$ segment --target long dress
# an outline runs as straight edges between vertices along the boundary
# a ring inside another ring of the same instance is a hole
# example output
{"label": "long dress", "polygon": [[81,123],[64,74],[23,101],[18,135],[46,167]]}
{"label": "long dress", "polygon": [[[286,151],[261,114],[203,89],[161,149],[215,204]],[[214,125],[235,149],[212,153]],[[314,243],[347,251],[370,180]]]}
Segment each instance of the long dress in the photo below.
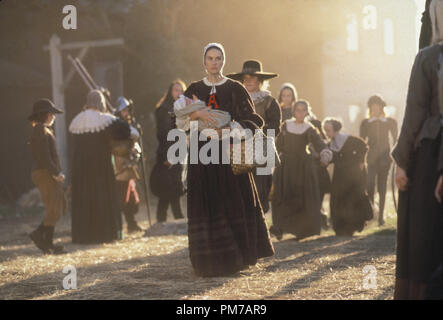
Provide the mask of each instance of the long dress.
{"label": "long dress", "polygon": [[[199,161],[194,165],[191,160],[188,169],[188,235],[190,259],[195,272],[198,276],[220,276],[233,274],[247,267],[256,263],[259,258],[272,256],[274,251],[267,228],[252,173],[234,175],[230,164],[222,164],[222,152],[230,150],[223,150],[221,142],[219,148],[219,164],[204,164]],[[262,128],[263,120],[254,111],[253,103],[245,88],[238,82],[225,78],[212,87],[206,79],[190,84],[184,95],[190,99],[193,95],[214,108],[229,112],[233,120],[250,129],[254,129],[253,125],[244,120],[250,120]],[[206,141],[198,141],[198,151],[205,145]]]}
{"label": "long dress", "polygon": [[321,228],[321,209],[320,192],[317,167],[314,164],[314,159],[307,151],[307,147],[311,142],[317,151],[321,152],[326,149],[326,145],[315,128],[310,123],[296,124],[294,119],[285,122],[282,127],[282,131],[277,139],[276,145],[281,157],[281,164],[276,169],[274,173],[274,195],[272,201],[272,217],[273,225],[272,230],[276,230],[276,235],[286,233],[291,233],[300,239],[314,235],[320,234]]}
{"label": "long dress", "polygon": [[398,209],[396,279],[394,299],[422,299],[431,276],[436,268],[443,262],[443,209],[434,196],[434,192],[439,174],[438,169],[439,151],[441,140],[440,109],[438,95],[438,69],[441,45],[434,45],[421,50],[416,57],[411,73],[405,113],[399,138],[392,154],[398,166],[405,170],[409,179],[407,191],[399,191],[399,205]]}
{"label": "long dress", "polygon": [[[264,125],[263,130],[265,134],[269,134],[267,130],[271,129],[274,130],[274,137],[277,137],[280,131],[281,119],[281,110],[276,99],[271,96],[269,91],[260,91],[252,95],[251,94],[254,104],[256,113],[262,117],[264,121]],[[264,213],[269,212],[269,195],[272,185],[272,173],[265,175],[257,175],[254,171],[254,178]]]}
{"label": "long dress", "polygon": [[157,221],[162,222],[166,221],[168,208],[170,205],[175,219],[183,218],[182,211],[180,205],[180,197],[185,193],[184,185],[182,181],[183,165],[180,163],[175,164],[168,168],[164,163],[167,159],[168,148],[175,143],[167,140],[169,131],[176,128],[175,121],[173,114],[173,101],[165,101],[155,110],[155,116],[156,120],[158,145],[156,162],[152,170],[150,178],[151,192],[159,198],[157,209]]}
{"label": "long dress", "polygon": [[[323,202],[324,195],[328,193],[330,193],[331,186],[331,182],[329,174],[326,167],[321,166],[320,162],[318,158],[319,157],[315,157],[314,156],[315,160],[314,162],[317,168],[319,180],[320,194],[321,202]],[[323,140],[326,140],[326,137],[323,131],[321,121],[314,117],[310,117],[309,122],[316,128]],[[310,150],[312,154],[317,154],[319,153],[314,147],[314,150]]]}
{"label": "long dress", "polygon": [[122,239],[122,228],[121,211],[112,160],[111,145],[111,140],[119,140],[130,139],[130,129],[128,124],[111,115],[92,110],[86,110],[77,115],[71,123],[70,130],[73,135],[73,143],[74,147],[71,165],[72,185],[72,242],[80,244],[94,244],[111,242]]}
{"label": "long dress", "polygon": [[340,134],[340,141],[334,144],[334,139],[330,144],[330,148],[334,154],[333,158],[334,168],[331,191],[330,206],[332,226],[337,236],[350,236],[356,231],[361,232],[367,221],[373,219],[373,210],[368,196],[366,190],[366,170],[360,168],[360,164],[365,162],[366,154],[368,150],[367,144],[361,139],[357,137]]}

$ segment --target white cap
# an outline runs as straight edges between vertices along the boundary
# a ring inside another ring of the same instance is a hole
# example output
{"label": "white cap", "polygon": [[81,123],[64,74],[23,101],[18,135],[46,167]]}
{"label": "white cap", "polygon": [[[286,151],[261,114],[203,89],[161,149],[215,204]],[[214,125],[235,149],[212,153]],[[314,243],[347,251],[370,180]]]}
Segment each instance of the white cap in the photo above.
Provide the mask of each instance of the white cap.
{"label": "white cap", "polygon": [[211,48],[215,48],[219,49],[222,53],[223,57],[223,64],[221,69],[220,71],[221,73],[225,64],[226,58],[226,56],[225,51],[223,46],[219,43],[209,43],[204,47],[203,60],[203,64],[205,67],[205,58],[207,51]]}

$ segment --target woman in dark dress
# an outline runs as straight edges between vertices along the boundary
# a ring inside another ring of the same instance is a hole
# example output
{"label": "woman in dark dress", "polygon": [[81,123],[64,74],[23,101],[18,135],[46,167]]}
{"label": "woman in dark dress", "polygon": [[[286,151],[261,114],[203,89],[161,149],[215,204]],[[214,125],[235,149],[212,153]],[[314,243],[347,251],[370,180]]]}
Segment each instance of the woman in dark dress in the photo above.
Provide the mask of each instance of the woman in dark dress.
{"label": "woman in dark dress", "polygon": [[375,182],[377,179],[377,189],[379,196],[379,205],[378,222],[381,227],[384,223],[384,212],[387,184],[387,180],[392,160],[390,156],[391,149],[389,139],[389,135],[391,135],[393,142],[396,142],[398,134],[397,124],[396,120],[390,117],[386,117],[384,110],[386,103],[380,96],[374,95],[369,98],[368,102],[369,114],[369,118],[363,120],[360,127],[360,137],[368,143],[369,149],[367,158],[368,170],[368,180],[367,189],[370,200],[374,204]]}
{"label": "woman in dark dress", "polygon": [[[191,262],[196,274],[200,276],[224,276],[233,274],[256,263],[259,258],[272,256],[274,251],[265,222],[252,173],[234,175],[230,164],[222,164],[222,152],[230,152],[223,149],[223,144],[219,142],[219,164],[210,163],[205,165],[198,160],[196,164],[190,163],[188,167],[188,230],[189,250]],[[203,61],[208,75],[203,80],[192,83],[184,94],[187,99],[198,99],[205,102],[208,107],[229,112],[232,119],[246,128],[254,130],[255,126],[263,127],[263,119],[254,112],[254,105],[245,88],[238,82],[227,78],[222,75],[222,70],[226,56],[223,48],[220,44],[212,43],[205,47],[203,55]],[[189,117],[190,121],[196,120],[213,121],[214,117],[207,109],[193,112]],[[208,142],[204,141],[198,141],[198,151]],[[188,125],[180,123],[184,126],[178,128],[187,130]],[[191,140],[196,138],[191,131]]]}
{"label": "woman in dark dress", "polygon": [[[291,83],[287,82],[281,86],[278,100],[280,104],[282,115],[282,120],[283,122],[293,117],[293,110],[295,102],[298,100],[298,94],[295,86]],[[320,195],[320,204],[322,205],[325,194],[330,192],[330,187],[331,183],[328,171],[325,166],[321,166],[319,158],[319,154],[311,144],[310,148],[311,154],[314,159],[314,164],[316,167],[319,181]],[[321,121],[317,119],[310,109],[307,119],[319,132],[323,140],[327,140],[323,132]],[[324,212],[322,207],[322,214],[321,218],[322,222],[322,227],[327,230],[328,227],[327,216]]]}
{"label": "woman in dark dress", "polygon": [[399,199],[397,237],[396,281],[395,286],[394,299],[422,299],[434,271],[443,261],[443,210],[435,196],[435,190],[439,176],[439,152],[441,139],[440,111],[438,94],[439,90],[438,70],[440,63],[439,59],[442,51],[440,43],[443,39],[443,29],[438,27],[443,25],[443,0],[434,0],[430,5],[429,9],[433,33],[432,38],[432,45],[423,49],[417,54],[411,73],[405,113],[399,139],[392,153],[393,158],[397,164],[396,177],[396,182],[399,189]]}
{"label": "woman in dark dress", "polygon": [[365,226],[366,222],[372,219],[373,215],[372,207],[366,192],[366,175],[365,160],[368,149],[367,144],[360,138],[341,133],[341,124],[337,119],[327,118],[324,122],[324,129],[330,141],[329,148],[333,153],[334,171],[332,181],[330,204],[330,211],[333,228],[337,236],[352,236],[354,232],[361,232]]}
{"label": "woman in dark dress", "polygon": [[92,90],[88,95],[85,107],[71,122],[69,130],[73,135],[74,150],[71,168],[72,184],[72,242],[80,244],[94,244],[110,242],[122,239],[122,226],[121,211],[112,159],[112,140],[130,139],[130,129],[127,123],[106,112],[105,98],[99,90]]}
{"label": "woman in dark dress", "polygon": [[167,211],[170,204],[175,219],[179,219],[184,218],[180,204],[180,198],[184,193],[184,187],[182,180],[183,165],[179,163],[173,165],[167,161],[167,152],[169,148],[174,142],[166,141],[169,131],[176,128],[173,110],[173,104],[186,89],[185,84],[180,80],[175,80],[170,85],[167,92],[158,103],[156,107],[155,113],[157,132],[158,145],[157,152],[157,161],[152,170],[150,182],[151,190],[159,199],[157,210],[157,222],[165,222],[167,219]]}
{"label": "woman in dark dress", "polygon": [[318,173],[314,164],[314,160],[306,149],[311,142],[320,155],[322,164],[326,166],[332,158],[332,153],[328,150],[319,133],[310,123],[305,120],[308,115],[309,105],[306,101],[298,101],[294,107],[294,118],[286,120],[278,137],[276,145],[281,158],[281,165],[275,169],[274,193],[272,201],[272,213],[273,225],[270,230],[280,241],[284,233],[291,233],[298,239],[320,234],[321,228],[321,206]]}

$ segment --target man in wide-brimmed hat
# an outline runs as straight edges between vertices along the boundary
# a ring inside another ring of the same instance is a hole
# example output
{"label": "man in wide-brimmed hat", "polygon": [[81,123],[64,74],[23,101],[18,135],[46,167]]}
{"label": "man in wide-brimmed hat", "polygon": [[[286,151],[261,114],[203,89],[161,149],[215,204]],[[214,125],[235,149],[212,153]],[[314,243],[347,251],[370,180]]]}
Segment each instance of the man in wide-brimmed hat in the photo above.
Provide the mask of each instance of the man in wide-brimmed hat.
{"label": "man in wide-brimmed hat", "polygon": [[[264,120],[265,122],[263,129],[265,134],[269,134],[269,130],[274,130],[275,136],[277,136],[280,131],[281,119],[281,110],[277,101],[266,88],[267,84],[267,80],[278,77],[278,74],[263,71],[262,63],[257,60],[248,60],[243,63],[243,67],[241,72],[227,75],[230,78],[242,82],[253,100],[256,111]],[[272,174],[258,176],[254,171],[254,176],[263,209],[265,213],[269,210],[269,203],[268,199],[270,190],[272,186]]]}
{"label": "man in wide-brimmed hat", "polygon": [[61,170],[61,165],[56,146],[56,140],[53,132],[51,128],[55,118],[55,114],[63,113],[63,111],[55,107],[53,102],[48,99],[39,99],[33,106],[32,112],[28,119],[32,124],[33,130],[30,141],[32,160],[32,180],[40,192],[45,208],[45,216],[40,226],[30,234],[30,237],[37,247],[45,253],[50,254],[57,254],[64,253],[63,247],[52,244],[55,226],[57,222],[66,209],[66,202],[62,184],[65,178]]}

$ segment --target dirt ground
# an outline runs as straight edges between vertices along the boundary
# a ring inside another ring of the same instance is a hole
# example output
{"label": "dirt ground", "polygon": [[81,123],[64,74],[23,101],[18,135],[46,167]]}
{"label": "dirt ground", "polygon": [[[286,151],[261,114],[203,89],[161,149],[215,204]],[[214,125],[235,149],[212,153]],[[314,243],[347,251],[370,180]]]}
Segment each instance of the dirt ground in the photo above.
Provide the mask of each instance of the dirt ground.
{"label": "dirt ground", "polygon": [[[143,232],[129,235],[124,240],[110,244],[85,246],[73,245],[70,238],[70,216],[64,216],[57,227],[55,238],[67,248],[68,254],[59,256],[43,255],[31,242],[28,235],[41,221],[43,212],[18,216],[14,214],[0,216],[0,299],[199,299],[351,299],[392,299],[395,270],[395,232],[396,219],[390,195],[387,197],[387,224],[381,228],[373,220],[363,232],[352,237],[335,237],[331,230],[323,231],[322,235],[297,242],[288,234],[280,242],[273,238],[276,254],[272,257],[261,260],[258,264],[233,277],[213,278],[200,278],[194,275],[188,255],[187,235],[173,234],[146,238]],[[68,274],[62,273],[65,266],[75,266],[77,276],[77,289],[67,290],[63,288],[63,280]],[[146,207],[136,217],[144,228],[148,228]],[[271,222],[269,213],[266,221]]]}

